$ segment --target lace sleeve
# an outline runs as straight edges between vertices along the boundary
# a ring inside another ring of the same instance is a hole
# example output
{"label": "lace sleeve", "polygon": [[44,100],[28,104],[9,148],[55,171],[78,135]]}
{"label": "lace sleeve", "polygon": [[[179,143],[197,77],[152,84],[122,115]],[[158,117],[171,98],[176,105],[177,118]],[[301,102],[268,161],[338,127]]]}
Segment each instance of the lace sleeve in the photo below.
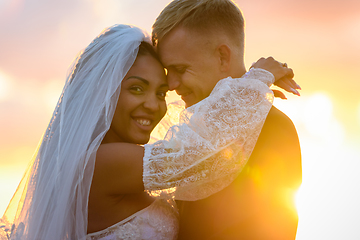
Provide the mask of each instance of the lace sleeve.
{"label": "lace sleeve", "polygon": [[274,81],[273,75],[266,70],[253,68],[241,78],[233,79],[229,77],[218,82],[210,96],[196,104],[184,110],[180,116],[179,124],[171,127],[168,131],[164,140],[157,141],[153,144],[146,144],[145,149],[143,177],[145,189],[154,195],[164,195],[174,197],[179,200],[196,200],[204,198],[223,189],[231,183],[241,171],[248,159],[255,145],[267,115],[272,105],[273,94],[269,87]]}

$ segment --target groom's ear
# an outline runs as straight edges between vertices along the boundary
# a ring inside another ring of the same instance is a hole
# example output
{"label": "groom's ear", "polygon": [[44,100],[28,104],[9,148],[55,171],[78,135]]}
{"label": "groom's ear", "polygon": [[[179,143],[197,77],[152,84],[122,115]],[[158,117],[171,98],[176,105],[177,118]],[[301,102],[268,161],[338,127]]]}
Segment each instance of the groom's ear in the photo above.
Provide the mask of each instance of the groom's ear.
{"label": "groom's ear", "polygon": [[220,71],[223,72],[227,72],[230,70],[231,60],[231,50],[229,46],[225,44],[222,44],[218,46],[217,50],[219,58],[220,66]]}

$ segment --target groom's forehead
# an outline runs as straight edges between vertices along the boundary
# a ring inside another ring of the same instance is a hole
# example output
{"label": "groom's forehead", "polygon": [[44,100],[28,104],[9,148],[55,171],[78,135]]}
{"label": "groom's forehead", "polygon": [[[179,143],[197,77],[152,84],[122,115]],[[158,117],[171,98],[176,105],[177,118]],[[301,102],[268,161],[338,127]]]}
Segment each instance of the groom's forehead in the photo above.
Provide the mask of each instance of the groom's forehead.
{"label": "groom's forehead", "polygon": [[161,60],[165,66],[174,64],[179,61],[185,60],[186,61],[190,61],[196,59],[201,59],[204,52],[203,50],[206,43],[201,35],[192,33],[190,30],[183,28],[178,27],[170,31],[168,34],[158,41],[157,50]]}

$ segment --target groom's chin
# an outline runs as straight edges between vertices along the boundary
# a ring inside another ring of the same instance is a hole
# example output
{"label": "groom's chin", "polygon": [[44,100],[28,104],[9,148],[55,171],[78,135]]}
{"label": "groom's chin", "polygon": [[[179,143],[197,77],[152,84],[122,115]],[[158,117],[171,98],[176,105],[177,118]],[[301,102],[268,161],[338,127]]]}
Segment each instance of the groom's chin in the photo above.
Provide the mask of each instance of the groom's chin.
{"label": "groom's chin", "polygon": [[183,100],[185,104],[185,108],[192,107],[190,106],[194,105],[200,101],[195,101],[197,100],[193,99],[188,98],[190,99],[186,99],[184,100],[183,98]]}

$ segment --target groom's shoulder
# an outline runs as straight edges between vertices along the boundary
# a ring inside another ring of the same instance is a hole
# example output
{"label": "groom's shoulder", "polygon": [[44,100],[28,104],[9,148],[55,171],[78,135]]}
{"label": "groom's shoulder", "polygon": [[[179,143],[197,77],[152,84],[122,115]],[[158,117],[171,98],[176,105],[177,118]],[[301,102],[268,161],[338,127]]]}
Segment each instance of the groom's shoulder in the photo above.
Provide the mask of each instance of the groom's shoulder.
{"label": "groom's shoulder", "polygon": [[295,127],[291,119],[284,113],[275,107],[272,107],[267,117],[254,150],[251,156],[251,160],[256,162],[261,161],[284,167],[289,175],[287,178],[292,179],[292,183],[298,186],[301,182],[301,154],[299,138]]}
{"label": "groom's shoulder", "polygon": [[274,150],[282,150],[278,153],[284,154],[284,151],[291,151],[291,155],[295,156],[300,157],[300,145],[298,135],[294,124],[290,118],[284,113],[275,107],[273,106],[270,110],[268,115],[266,119],[259,137],[257,142],[261,143],[262,147],[266,146],[270,146]]}
{"label": "groom's shoulder", "polygon": [[267,125],[271,125],[273,127],[291,128],[295,131],[295,127],[291,119],[284,113],[277,108],[273,106],[272,106],[269,112],[265,122]]}
{"label": "groom's shoulder", "polygon": [[296,147],[299,145],[299,141],[297,132],[293,122],[287,115],[275,107],[273,106],[270,110],[263,126],[259,141],[264,140],[268,142],[269,141],[273,143],[284,143],[288,141],[287,145],[291,145],[292,147]]}

